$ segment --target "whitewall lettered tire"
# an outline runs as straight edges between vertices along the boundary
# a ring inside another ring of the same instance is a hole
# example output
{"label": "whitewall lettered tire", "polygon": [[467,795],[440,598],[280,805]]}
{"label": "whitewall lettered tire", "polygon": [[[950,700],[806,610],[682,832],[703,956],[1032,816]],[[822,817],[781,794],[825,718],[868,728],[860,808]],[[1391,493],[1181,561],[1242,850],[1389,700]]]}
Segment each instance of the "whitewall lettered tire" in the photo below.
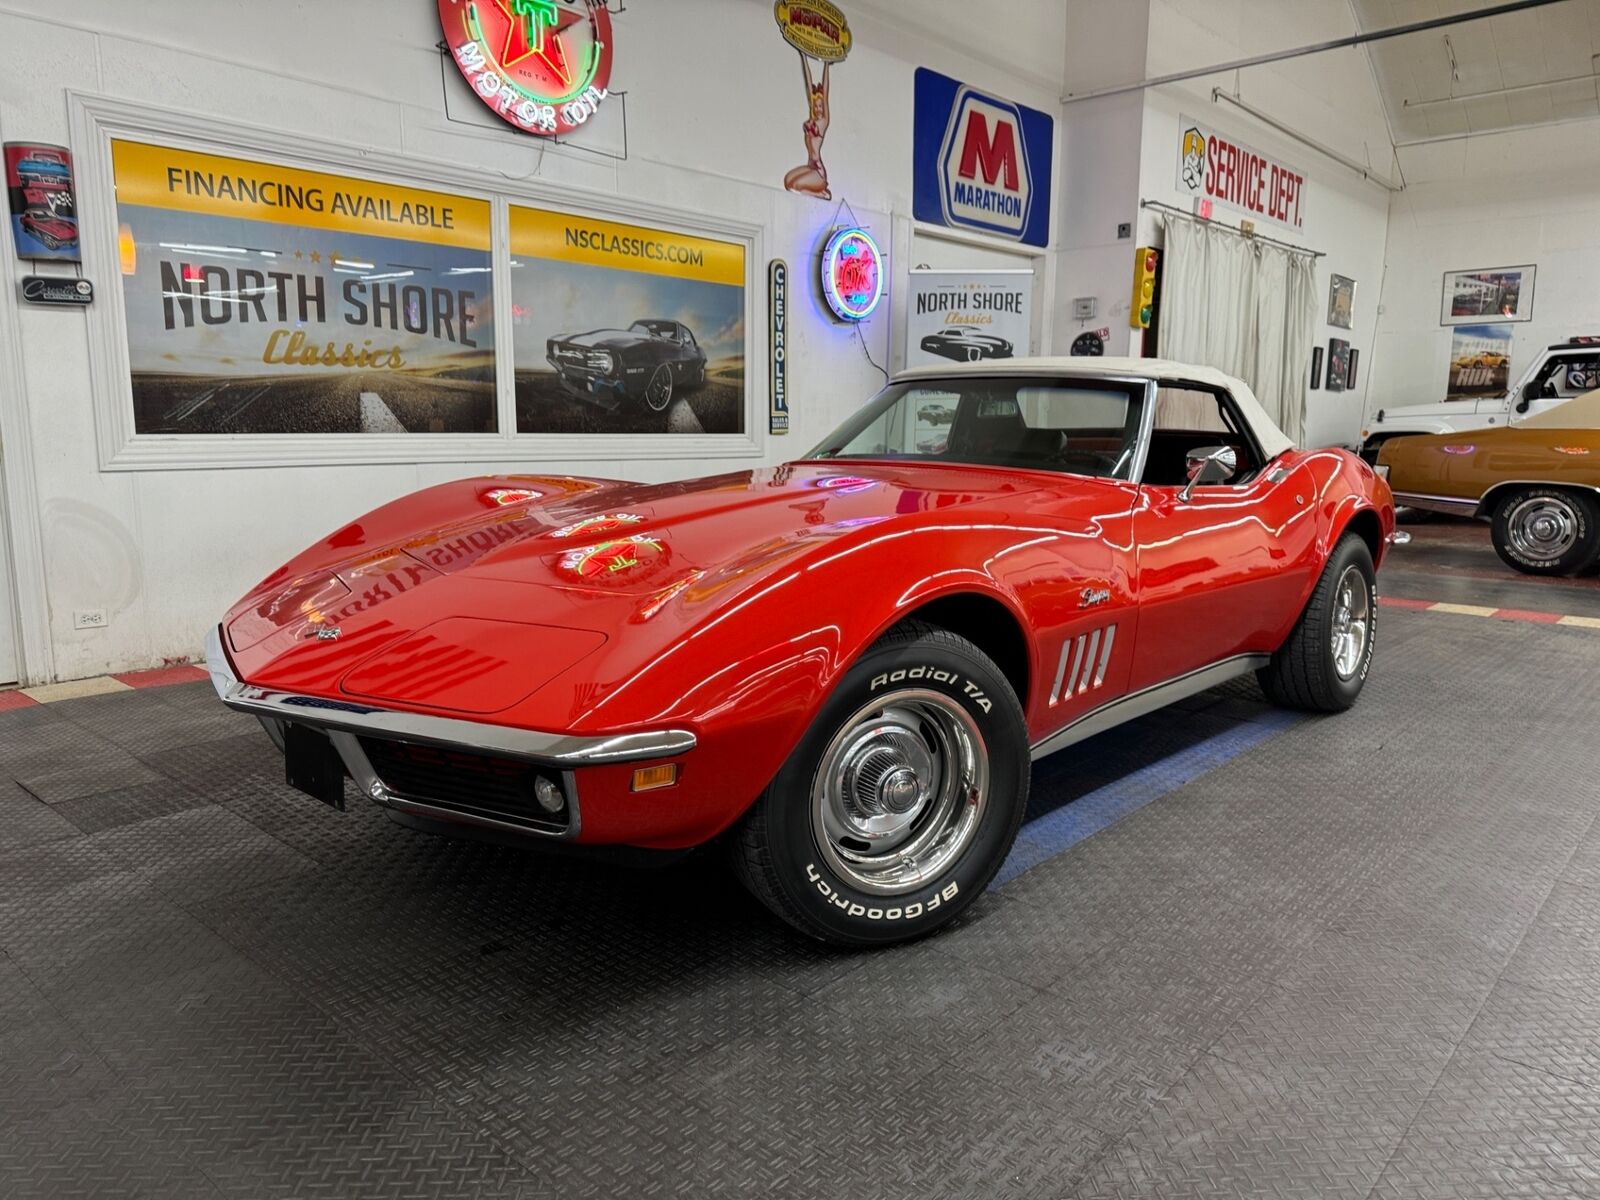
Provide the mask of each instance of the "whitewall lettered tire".
{"label": "whitewall lettered tire", "polygon": [[809,936],[843,945],[881,945],[922,936],[944,925],[979,897],[1003,862],[1023,818],[1030,775],[1029,745],[1021,706],[1003,674],[975,645],[946,630],[917,622],[904,622],[880,640],[847,672],[775,779],[753,806],[735,835],[735,865],[745,885],[777,915]]}

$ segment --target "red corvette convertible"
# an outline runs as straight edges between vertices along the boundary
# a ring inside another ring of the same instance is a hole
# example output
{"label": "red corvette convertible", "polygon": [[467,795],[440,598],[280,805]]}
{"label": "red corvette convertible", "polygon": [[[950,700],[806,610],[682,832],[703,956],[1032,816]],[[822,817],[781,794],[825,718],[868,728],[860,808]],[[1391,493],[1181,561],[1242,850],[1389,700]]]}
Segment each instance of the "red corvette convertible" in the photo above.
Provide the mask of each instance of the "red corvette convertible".
{"label": "red corvette convertible", "polygon": [[[474,827],[530,840],[677,851],[719,839],[755,895],[804,933],[843,944],[881,944],[928,933],[981,894],[1007,853],[1023,816],[1032,759],[1249,671],[1276,702],[1316,711],[1340,711],[1355,702],[1372,662],[1375,568],[1395,535],[1390,489],[1362,460],[1341,450],[1296,451],[1241,382],[1207,369],[1158,361],[1072,358],[909,370],[799,462],[658,486],[541,475],[469,479],[430,488],[361,516],[266,578],[229,612],[208,643],[209,668],[226,704],[259,717],[285,753],[288,783],[342,809],[347,780],[402,821],[432,829]],[[939,447],[918,448],[916,413],[935,400],[956,413]]]}

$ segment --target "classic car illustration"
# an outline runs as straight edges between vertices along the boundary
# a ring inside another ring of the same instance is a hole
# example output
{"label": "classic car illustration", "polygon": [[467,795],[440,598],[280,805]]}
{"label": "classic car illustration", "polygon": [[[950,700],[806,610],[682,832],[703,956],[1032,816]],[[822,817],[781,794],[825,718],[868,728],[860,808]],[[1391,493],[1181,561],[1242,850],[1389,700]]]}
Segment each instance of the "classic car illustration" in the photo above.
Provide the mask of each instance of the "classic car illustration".
{"label": "classic car illustration", "polygon": [[77,243],[78,237],[76,222],[56,216],[49,208],[27,208],[20,217],[21,229],[51,250]]}
{"label": "classic car illustration", "polygon": [[939,426],[951,424],[954,420],[955,410],[949,404],[940,402],[930,402],[920,406],[917,414],[919,419],[927,424]]}
{"label": "classic car illustration", "polygon": [[27,158],[19,159],[15,166],[15,172],[20,183],[60,183],[68,181],[71,173],[64,154],[44,148],[35,147]]}
{"label": "classic car illustration", "polygon": [[922,338],[920,344],[921,350],[958,361],[972,361],[1013,357],[1013,344],[1008,340],[973,327],[954,327],[939,330]]}
{"label": "classic car illustration", "polygon": [[[349,781],[398,820],[437,831],[474,827],[530,841],[673,852],[722,841],[749,889],[784,920],[817,939],[879,945],[931,932],[979,897],[1007,854],[1024,814],[1032,760],[1232,678],[1253,673],[1276,702],[1331,713],[1355,703],[1372,664],[1375,570],[1396,535],[1389,487],[1349,451],[1293,449],[1243,383],[1210,369],[1150,359],[1053,358],[906,370],[801,461],[659,486],[545,475],[466,479],[425,489],[359,517],[269,575],[228,612],[207,643],[210,672],[225,704],[258,717],[285,753],[288,783],[342,809]],[[919,451],[916,412],[934,396],[954,399],[956,417],[941,448]]]}
{"label": "classic car illustration", "polygon": [[1503,561],[1518,571],[1541,576],[1580,573],[1600,559],[1600,389],[1512,425],[1455,433],[1392,438],[1379,452],[1379,471],[1386,474],[1397,503],[1416,508],[1476,517],[1491,522],[1493,544]]}
{"label": "classic car illustration", "polygon": [[556,369],[564,386],[575,395],[613,407],[625,400],[641,401],[656,413],[667,410],[676,387],[694,388],[706,383],[706,356],[690,329],[678,321],[646,318],[632,323],[627,330],[603,329],[551,338],[547,343],[547,360]]}

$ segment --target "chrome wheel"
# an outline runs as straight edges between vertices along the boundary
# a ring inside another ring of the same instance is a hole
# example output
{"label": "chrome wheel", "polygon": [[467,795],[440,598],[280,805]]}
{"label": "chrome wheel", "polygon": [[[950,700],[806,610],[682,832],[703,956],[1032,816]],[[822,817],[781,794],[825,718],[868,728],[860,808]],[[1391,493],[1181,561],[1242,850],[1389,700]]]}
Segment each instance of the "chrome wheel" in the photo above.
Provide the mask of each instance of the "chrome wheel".
{"label": "chrome wheel", "polygon": [[663,363],[654,372],[645,390],[644,397],[647,404],[653,411],[660,412],[666,409],[672,397],[673,385],[670,367]]}
{"label": "chrome wheel", "polygon": [[1533,562],[1541,564],[1553,564],[1572,552],[1580,536],[1580,516],[1570,501],[1555,495],[1536,495],[1526,497],[1514,503],[1506,518],[1506,538],[1516,553]]}
{"label": "chrome wheel", "polygon": [[979,827],[989,795],[989,754],[976,722],[956,700],[939,692],[916,689],[891,693],[858,710],[842,726],[823,754],[810,790],[812,835],[829,865],[853,886],[872,894],[893,895],[908,892],[938,878],[962,855]]}
{"label": "chrome wheel", "polygon": [[1365,657],[1371,633],[1372,596],[1368,579],[1359,567],[1352,565],[1343,572],[1335,590],[1335,603],[1332,626],[1331,647],[1335,669],[1342,680],[1349,680],[1358,672]]}

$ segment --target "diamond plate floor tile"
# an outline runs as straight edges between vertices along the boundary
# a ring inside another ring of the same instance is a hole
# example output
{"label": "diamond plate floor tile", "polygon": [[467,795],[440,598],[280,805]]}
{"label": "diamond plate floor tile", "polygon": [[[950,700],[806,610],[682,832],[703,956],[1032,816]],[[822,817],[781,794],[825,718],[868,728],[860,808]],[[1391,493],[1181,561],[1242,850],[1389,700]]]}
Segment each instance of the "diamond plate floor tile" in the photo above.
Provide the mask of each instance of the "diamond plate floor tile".
{"label": "diamond plate floor tile", "polygon": [[175,781],[164,778],[156,782],[61,802],[53,808],[78,831],[89,834],[210,805],[209,798]]}
{"label": "diamond plate floor tile", "polygon": [[1592,1196],[1600,1192],[1600,1092],[1568,1079],[1490,1055],[1464,1052],[1450,1064],[1395,1151],[1373,1193],[1379,1198],[1422,1197],[1456,1200],[1468,1197]]}
{"label": "diamond plate floor tile", "polygon": [[1070,1194],[1085,1200],[1113,1197],[1188,1197],[1227,1200],[1244,1195],[1311,1198],[1366,1197],[1383,1170],[1389,1151],[1405,1127],[1402,1116],[1328,1103],[1313,1090],[1293,1088],[1227,1061],[1209,1058],[1154,1103],[1148,1115],[1099,1159]]}
{"label": "diamond plate floor tile", "polygon": [[106,744],[93,750],[81,746],[68,749],[44,751],[16,762],[8,768],[12,778],[29,792],[42,801],[53,804],[118,789],[162,782],[165,776],[120,748]]}
{"label": "diamond plate floor tile", "polygon": [[99,849],[129,870],[135,870],[151,879],[162,892],[184,904],[204,907],[219,895],[264,882],[309,872],[317,868],[314,862],[226,810],[209,806],[111,829],[91,839]]}
{"label": "diamond plate floor tile", "polygon": [[198,705],[191,701],[176,704],[166,695],[168,688],[126,691],[61,702],[56,706],[59,716],[139,757],[176,748],[261,730],[255,719],[235,712],[218,703],[213,689],[202,683],[210,702]]}
{"label": "diamond plate floor tile", "polygon": [[17,785],[0,779],[0,856],[11,850],[20,850],[43,843],[77,835],[80,831],[70,820]]}

